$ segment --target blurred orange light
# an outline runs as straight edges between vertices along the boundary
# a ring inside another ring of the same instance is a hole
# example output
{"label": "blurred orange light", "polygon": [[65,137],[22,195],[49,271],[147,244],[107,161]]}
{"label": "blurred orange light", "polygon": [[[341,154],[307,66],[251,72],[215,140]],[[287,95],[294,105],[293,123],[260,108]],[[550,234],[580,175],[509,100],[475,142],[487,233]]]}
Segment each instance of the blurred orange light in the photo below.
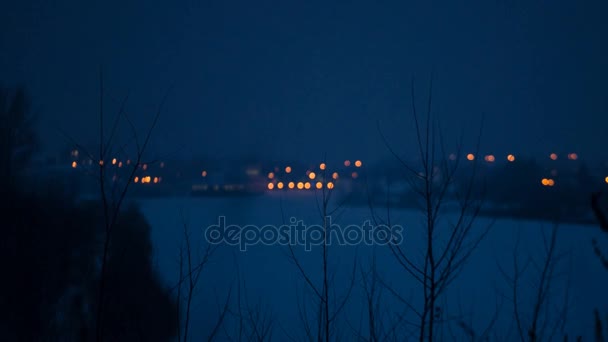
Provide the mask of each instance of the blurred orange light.
{"label": "blurred orange light", "polygon": [[547,185],[550,186],[554,186],[555,183],[553,179],[547,179]]}
{"label": "blurred orange light", "polygon": [[272,172],[268,173],[268,177],[269,179],[273,179],[275,175],[273,174],[275,173]]}
{"label": "blurred orange light", "polygon": [[321,170],[325,170],[326,168],[326,164],[325,163],[321,163],[319,167]]}
{"label": "blurred orange light", "polygon": [[349,160],[345,160],[344,162],[344,166],[348,167],[349,165],[350,167],[351,162]]}
{"label": "blurred orange light", "polygon": [[323,185],[322,182],[317,182],[315,186],[316,186],[317,189],[322,189]]}
{"label": "blurred orange light", "polygon": [[509,162],[513,162],[515,160],[515,156],[511,154],[510,153],[507,157],[507,159]]}
{"label": "blurred orange light", "polygon": [[277,184],[277,188],[279,189],[283,189],[284,185],[283,182],[278,182]]}
{"label": "blurred orange light", "polygon": [[310,182],[306,182],[304,185],[305,189],[310,189],[311,187],[311,186]]}
{"label": "blurred orange light", "polygon": [[495,161],[495,157],[492,155],[486,155],[484,159],[488,162],[493,162]]}
{"label": "blurred orange light", "polygon": [[118,167],[121,168],[123,164],[123,162],[122,161],[118,163]]}
{"label": "blurred orange light", "polygon": [[335,172],[332,174],[332,178],[335,180],[338,179],[339,176],[337,172]]}
{"label": "blurred orange light", "polygon": [[310,172],[308,175],[309,179],[314,180],[316,176],[317,175],[313,172]]}
{"label": "blurred orange light", "polygon": [[555,153],[551,153],[550,155],[550,159],[555,160],[559,159],[558,158],[557,154]]}
{"label": "blurred orange light", "polygon": [[134,179],[134,182],[137,183],[138,183],[139,179],[140,178],[136,176]]}
{"label": "blurred orange light", "polygon": [[291,189],[293,189],[295,185],[294,182],[289,182],[288,184],[288,188]]}
{"label": "blurred orange light", "polygon": [[359,178],[358,177],[358,176],[357,172],[353,172],[351,175],[353,179]]}
{"label": "blurred orange light", "polygon": [[469,153],[468,155],[467,153],[467,160],[472,161],[476,158],[475,157],[473,154]]}
{"label": "blurred orange light", "polygon": [[356,167],[360,167],[362,166],[362,162],[360,160],[356,160],[358,161],[355,161],[355,165]]}
{"label": "blurred orange light", "polygon": [[269,190],[273,190],[274,188],[274,184],[271,182],[269,182],[267,186]]}
{"label": "blurred orange light", "polygon": [[115,165],[117,161],[116,158],[113,158],[112,161],[112,165]]}
{"label": "blurred orange light", "polygon": [[204,177],[208,176],[207,175],[207,171],[205,170],[204,170],[201,172],[201,176]]}
{"label": "blurred orange light", "polygon": [[148,166],[147,164],[143,164],[142,168],[144,171],[147,170]]}
{"label": "blurred orange light", "polygon": [[568,153],[568,158],[571,160],[576,160],[578,159],[578,155],[575,153],[570,153],[569,155]]}
{"label": "blurred orange light", "polygon": [[285,172],[287,173],[291,173],[292,169],[290,166],[288,166],[285,168]]}
{"label": "blurred orange light", "polygon": [[77,162],[75,161],[73,161],[71,165],[72,168],[76,168],[77,166]]}
{"label": "blurred orange light", "polygon": [[329,189],[333,189],[334,188],[334,184],[332,182],[328,182],[327,184],[327,188]]}
{"label": "blurred orange light", "polygon": [[548,179],[544,178],[541,180],[542,185],[547,186],[549,182]]}
{"label": "blurred orange light", "polygon": [[154,183],[158,183],[158,177],[154,177],[153,181]]}
{"label": "blurred orange light", "polygon": [[100,160],[99,163],[100,166],[103,166],[104,165],[104,161],[102,160]]}
{"label": "blurred orange light", "polygon": [[300,189],[300,190],[304,188],[304,183],[302,182],[298,182],[297,184],[297,188]]}
{"label": "blurred orange light", "polygon": [[608,185],[608,175],[605,179],[605,183],[607,183]]}

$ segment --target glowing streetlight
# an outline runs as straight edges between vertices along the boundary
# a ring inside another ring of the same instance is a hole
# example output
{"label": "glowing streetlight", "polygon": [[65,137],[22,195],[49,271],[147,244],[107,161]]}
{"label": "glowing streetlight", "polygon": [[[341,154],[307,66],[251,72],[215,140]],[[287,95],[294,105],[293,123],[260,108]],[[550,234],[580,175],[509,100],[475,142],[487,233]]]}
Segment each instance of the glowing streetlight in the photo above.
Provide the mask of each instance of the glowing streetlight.
{"label": "glowing streetlight", "polygon": [[273,190],[274,188],[274,184],[271,182],[269,182],[267,186],[269,190]]}
{"label": "glowing streetlight", "polygon": [[314,180],[316,176],[317,175],[313,172],[310,172],[308,175],[309,179]]}
{"label": "glowing streetlight", "polygon": [[510,153],[507,157],[507,160],[510,162],[514,162],[515,160],[515,156],[511,154]]}
{"label": "glowing streetlight", "polygon": [[350,167],[351,162],[349,160],[345,160],[344,162],[344,166],[348,167],[349,165]]}
{"label": "glowing streetlight", "polygon": [[325,170],[326,169],[326,165],[325,163],[321,163],[319,166],[319,167],[321,170]]}
{"label": "glowing streetlight", "polygon": [[269,172],[268,174],[268,178],[271,179],[273,179],[275,175],[274,174],[273,172]]}
{"label": "glowing streetlight", "polygon": [[291,189],[293,189],[295,186],[294,182],[289,182],[288,184],[288,188]]}
{"label": "glowing streetlight", "polygon": [[357,168],[362,166],[362,162],[360,160],[356,160],[354,165],[356,166],[354,167],[358,167]]}
{"label": "glowing streetlight", "polygon": [[287,173],[291,173],[292,169],[290,166],[288,166],[285,168],[285,172]]}
{"label": "glowing streetlight", "polygon": [[466,160],[473,161],[475,158],[474,154],[470,153],[468,153],[466,158],[468,159]]}
{"label": "glowing streetlight", "polygon": [[305,189],[310,189],[311,187],[311,186],[310,182],[306,182],[304,185]]}
{"label": "glowing streetlight", "polygon": [[316,186],[317,189],[322,189],[323,185],[322,182],[317,182],[315,186]]}
{"label": "glowing streetlight", "polygon": [[329,189],[333,189],[334,188],[334,184],[332,182],[328,182],[327,184],[327,188]]}
{"label": "glowing streetlight", "polygon": [[72,168],[76,168],[77,166],[77,162],[75,161],[73,161],[71,165]]}
{"label": "glowing streetlight", "polygon": [[278,182],[277,184],[277,188],[279,189],[283,189],[284,185],[283,182]]}
{"label": "glowing streetlight", "polygon": [[304,183],[302,182],[298,182],[297,184],[297,188],[300,189],[300,190],[304,188]]}
{"label": "glowing streetlight", "polygon": [[335,172],[332,174],[332,178],[335,180],[337,180],[339,176],[337,172]]}
{"label": "glowing streetlight", "polygon": [[550,155],[550,159],[553,160],[557,160],[558,158],[557,154],[555,153],[551,153]]}

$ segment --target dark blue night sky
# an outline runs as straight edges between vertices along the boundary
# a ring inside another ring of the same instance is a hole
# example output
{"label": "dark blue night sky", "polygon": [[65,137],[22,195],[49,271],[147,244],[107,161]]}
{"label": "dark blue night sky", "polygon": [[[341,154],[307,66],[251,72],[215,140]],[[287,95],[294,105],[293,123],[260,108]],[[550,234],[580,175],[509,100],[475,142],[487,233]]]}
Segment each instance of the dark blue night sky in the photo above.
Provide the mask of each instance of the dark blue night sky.
{"label": "dark blue night sky", "polygon": [[143,1],[5,1],[0,7],[0,81],[6,85],[23,84],[30,90],[50,154],[66,143],[56,129],[67,131],[78,141],[88,141],[96,132],[99,78],[99,67],[103,67],[110,111],[129,93],[128,110],[143,129],[167,90],[169,96],[153,146],[162,153],[177,151],[184,156],[251,156],[282,159],[320,159],[326,152],[328,157],[376,160],[388,156],[377,130],[377,121],[403,154],[413,153],[410,84],[414,76],[420,107],[424,105],[431,73],[434,77],[434,113],[451,139],[464,131],[471,149],[482,114],[486,117],[482,149],[491,153],[514,153],[543,157],[554,151],[561,153],[576,152],[583,158],[604,159],[608,156],[605,142],[608,124],[608,39],[607,2],[603,1],[356,1]]}

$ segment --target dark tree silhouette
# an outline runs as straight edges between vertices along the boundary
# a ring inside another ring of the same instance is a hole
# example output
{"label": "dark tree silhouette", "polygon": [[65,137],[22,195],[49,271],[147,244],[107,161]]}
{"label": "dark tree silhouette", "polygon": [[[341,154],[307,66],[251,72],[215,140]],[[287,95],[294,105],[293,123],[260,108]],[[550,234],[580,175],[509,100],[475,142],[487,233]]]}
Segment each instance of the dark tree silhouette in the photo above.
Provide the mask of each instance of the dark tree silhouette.
{"label": "dark tree silhouette", "polygon": [[38,146],[38,141],[34,125],[33,117],[30,112],[30,101],[24,88],[20,87],[13,89],[0,87],[0,184],[2,187],[13,186],[18,177],[22,172],[36,150]]}

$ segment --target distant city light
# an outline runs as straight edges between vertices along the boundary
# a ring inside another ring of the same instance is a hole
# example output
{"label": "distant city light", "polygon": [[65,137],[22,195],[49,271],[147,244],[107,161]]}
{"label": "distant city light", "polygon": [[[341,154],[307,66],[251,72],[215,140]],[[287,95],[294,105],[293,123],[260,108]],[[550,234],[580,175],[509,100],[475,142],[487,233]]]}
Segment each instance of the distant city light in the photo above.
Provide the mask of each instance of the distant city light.
{"label": "distant city light", "polygon": [[121,168],[123,166],[123,162],[121,161],[118,163],[118,167]]}
{"label": "distant city light", "polygon": [[507,159],[510,163],[511,162],[515,161],[515,156],[511,154],[510,153],[507,157]]}
{"label": "distant city light", "polygon": [[306,182],[304,185],[305,189],[310,189],[311,187],[311,186],[310,182]]}
{"label": "distant city light", "polygon": [[321,170],[325,170],[326,168],[326,164],[325,163],[321,163],[319,167]]}
{"label": "distant city light", "polygon": [[271,179],[273,179],[275,175],[274,174],[273,172],[269,172],[268,174],[268,178]]}
{"label": "distant city light", "polygon": [[99,163],[100,166],[103,166],[104,165],[104,161],[102,160],[100,160]]}
{"label": "distant city light", "polygon": [[349,160],[345,160],[344,162],[344,166],[348,167],[349,165],[350,167],[351,162]]}
{"label": "distant city light", "polygon": [[71,165],[72,168],[76,168],[77,166],[77,162],[75,161],[73,161]]}
{"label": "distant city light", "polygon": [[335,180],[338,179],[339,176],[337,172],[335,172],[332,174],[332,178]]}
{"label": "distant city light", "polygon": [[355,161],[355,167],[360,167],[362,166],[362,162],[360,160],[356,160],[358,161]]}
{"label": "distant city light", "polygon": [[131,161],[129,158],[126,163],[128,165],[130,165]]}
{"label": "distant city light", "polygon": [[608,176],[604,179],[606,181],[604,182],[608,184]]}
{"label": "distant city light", "polygon": [[271,182],[269,182],[267,186],[267,187],[269,190],[273,190],[274,188],[274,184]]}
{"label": "distant city light", "polygon": [[541,183],[542,185],[551,187],[555,185],[555,181],[553,179],[543,178],[541,181]]}
{"label": "distant city light", "polygon": [[288,188],[291,189],[293,189],[295,185],[294,182],[289,182],[288,184]]}
{"label": "distant city light", "polygon": [[484,158],[485,161],[489,162],[493,162],[495,161],[495,157],[492,155],[486,155]]}
{"label": "distant city light", "polygon": [[351,177],[354,179],[358,178],[358,176],[357,172],[352,172]]}
{"label": "distant city light", "polygon": [[550,159],[555,160],[559,159],[558,158],[557,154],[555,153],[551,153],[550,155]]}
{"label": "distant city light", "polygon": [[327,188],[329,189],[333,189],[334,188],[334,184],[332,182],[328,182],[327,184]]}
{"label": "distant city light", "polygon": [[112,165],[115,165],[117,162],[116,158],[113,158],[112,161]]}
{"label": "distant city light", "polygon": [[147,164],[143,164],[142,168],[144,171],[147,170],[148,166]]}
{"label": "distant city light", "polygon": [[154,183],[158,183],[159,180],[158,177],[154,177],[153,181]]}
{"label": "distant city light", "polygon": [[309,179],[314,180],[316,176],[317,175],[313,172],[310,172],[308,175]]}
{"label": "distant city light", "polygon": [[578,159],[578,155],[575,153],[572,153],[568,154],[568,159],[572,160],[576,160]]}
{"label": "distant city light", "polygon": [[139,177],[136,176],[134,179],[134,183],[138,183],[139,181]]}
{"label": "distant city light", "polygon": [[300,189],[300,190],[304,188],[304,183],[302,182],[298,182],[297,184],[297,188]]}
{"label": "distant city light", "polygon": [[322,189],[323,186],[322,181],[321,183],[320,181],[316,183],[316,188],[318,189]]}
{"label": "distant city light", "polygon": [[205,170],[204,170],[201,172],[201,176],[204,177],[208,176],[207,175],[207,171]]}
{"label": "distant city light", "polygon": [[476,158],[475,157],[474,154],[470,153],[468,154],[467,155],[467,160],[472,161]]}
{"label": "distant city light", "polygon": [[287,173],[291,173],[292,169],[290,166],[288,166],[285,168],[285,172]]}
{"label": "distant city light", "polygon": [[277,188],[279,189],[283,189],[284,185],[283,182],[278,182],[277,184]]}

